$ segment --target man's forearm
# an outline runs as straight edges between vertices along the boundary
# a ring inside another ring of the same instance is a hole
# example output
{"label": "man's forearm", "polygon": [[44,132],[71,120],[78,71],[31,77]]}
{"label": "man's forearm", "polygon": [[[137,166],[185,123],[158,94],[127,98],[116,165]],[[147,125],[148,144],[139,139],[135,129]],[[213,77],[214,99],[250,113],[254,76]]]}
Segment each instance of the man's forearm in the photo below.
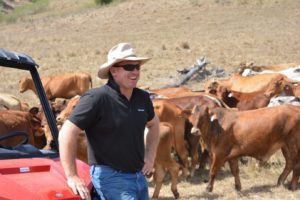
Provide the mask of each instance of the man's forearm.
{"label": "man's forearm", "polygon": [[145,157],[150,159],[153,161],[154,161],[156,154],[157,147],[159,142],[159,121],[157,117],[156,116],[153,122],[149,127],[148,125],[148,133],[146,137],[145,152]]}
{"label": "man's forearm", "polygon": [[77,137],[76,133],[73,133],[72,123],[71,125],[68,121],[64,125],[59,133],[59,143],[60,159],[65,173],[67,177],[71,177],[77,175],[77,171],[76,164],[75,159],[76,161],[77,145]]}

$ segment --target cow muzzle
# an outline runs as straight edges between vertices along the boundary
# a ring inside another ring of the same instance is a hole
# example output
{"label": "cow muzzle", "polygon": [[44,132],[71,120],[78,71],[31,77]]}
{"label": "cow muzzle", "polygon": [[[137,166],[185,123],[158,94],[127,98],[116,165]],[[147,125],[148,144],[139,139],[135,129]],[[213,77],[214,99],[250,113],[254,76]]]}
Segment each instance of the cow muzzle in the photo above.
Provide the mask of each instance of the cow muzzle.
{"label": "cow muzzle", "polygon": [[200,129],[196,127],[192,127],[191,132],[191,134],[198,136],[202,135],[201,134],[201,133]]}

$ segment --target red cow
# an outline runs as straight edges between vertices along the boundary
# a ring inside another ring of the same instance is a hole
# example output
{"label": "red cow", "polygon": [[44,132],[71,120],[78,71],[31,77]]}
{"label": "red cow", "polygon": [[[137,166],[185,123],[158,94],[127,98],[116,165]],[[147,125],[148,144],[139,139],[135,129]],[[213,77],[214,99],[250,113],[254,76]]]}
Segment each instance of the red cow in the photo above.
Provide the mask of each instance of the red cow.
{"label": "red cow", "polygon": [[168,170],[171,176],[171,190],[176,200],[179,196],[179,194],[177,190],[177,182],[178,174],[180,169],[180,165],[171,157],[171,153],[173,145],[173,141],[174,129],[172,125],[168,123],[164,122],[160,122],[160,130],[159,137],[160,139],[159,144],[157,148],[157,152],[154,164],[154,173],[155,187],[152,199],[158,199],[159,194],[165,175]]}
{"label": "red cow", "polygon": [[29,109],[29,105],[27,103],[23,102],[19,99],[13,95],[4,93],[0,93],[0,110],[11,110],[28,111]]}
{"label": "red cow", "polygon": [[[53,100],[56,98],[64,98],[68,99],[71,98],[76,95],[81,95],[85,92],[91,87],[92,87],[92,80],[90,75],[86,73],[74,73],[70,74],[66,74],[57,76],[46,76],[41,78],[42,83],[46,93],[46,95],[49,100]],[[22,93],[28,90],[32,90],[35,94],[37,94],[35,86],[32,79],[33,78],[25,77],[19,81],[20,91]]]}
{"label": "red cow", "polygon": [[182,117],[180,117],[182,110],[174,104],[167,101],[163,99],[159,100],[160,99],[155,99],[154,101],[153,99],[153,104],[155,112],[161,122],[167,122],[171,124],[173,126],[174,130],[174,134],[173,145],[175,149],[175,150],[179,157],[182,165],[183,175],[186,178],[189,174],[188,165],[189,167],[188,160],[188,151],[186,147],[184,138],[185,128],[185,119]]}
{"label": "red cow", "polygon": [[[26,132],[28,135],[28,143],[33,145],[37,147],[38,148],[42,148],[45,144],[45,139],[43,130],[41,126],[41,122],[39,118],[37,116],[38,112],[38,108],[34,107],[35,108],[31,108],[29,112],[9,110],[5,111],[0,111],[0,134],[3,134],[15,131],[19,131]],[[13,146],[19,143],[19,142],[23,139],[19,137],[16,137],[1,141],[1,145],[4,145]]]}
{"label": "red cow", "polygon": [[237,110],[250,110],[265,107],[269,104],[271,98],[272,98],[281,94],[282,93],[289,95],[290,95],[292,91],[290,84],[281,79],[274,79],[276,80],[272,80],[266,88],[255,92],[250,92],[248,93],[229,90],[226,87],[222,86],[218,86],[218,88],[216,92],[216,95],[221,99],[230,107],[235,107],[239,109]]}
{"label": "red cow", "polygon": [[294,96],[298,97],[299,99],[300,97],[300,83],[296,85],[294,89]]}
{"label": "red cow", "polygon": [[[188,156],[191,155],[192,160],[191,171],[190,175],[193,176],[194,174],[195,168],[198,163],[198,157],[199,136],[195,136],[190,134],[190,132],[186,133],[187,131],[186,129],[189,125],[185,119],[181,115],[182,109],[192,109],[193,106],[199,104],[207,105],[212,108],[222,106],[224,104],[214,97],[208,95],[200,94],[198,96],[194,96],[182,97],[166,99],[157,99],[153,100],[153,103],[156,115],[158,116],[161,122],[167,122],[173,125],[174,129],[174,146],[177,153],[182,163],[183,174],[185,177],[189,175],[188,165],[189,166]],[[206,158],[202,159],[205,160]]]}
{"label": "red cow", "polygon": [[[211,108],[220,107],[227,107],[227,105],[223,102],[212,95],[203,93],[201,93],[196,96],[192,96],[180,97],[168,99],[166,101],[170,102],[176,105],[182,109],[192,109],[195,105],[202,104],[200,105],[205,105]],[[189,154],[191,157],[191,176],[193,176],[196,168],[196,166],[199,162],[199,154],[198,149],[199,145],[199,141],[200,139],[201,149],[201,154],[200,167],[204,167],[208,159],[208,154],[202,143],[201,144],[200,136],[198,136],[190,134],[191,126],[191,124],[187,121],[185,121],[185,133],[184,137],[186,140],[188,144],[188,148]]]}
{"label": "red cow", "polygon": [[[71,98],[66,106],[60,113],[56,118],[58,129],[60,129],[62,124],[67,120],[72,111],[79,101],[80,97],[81,96],[77,95],[72,98]],[[87,140],[86,136],[84,132],[81,132],[78,137],[77,140],[77,158],[87,163],[88,163],[87,152]]]}
{"label": "red cow", "polygon": [[56,116],[56,120],[58,128],[60,129],[61,125],[65,122],[79,101],[81,96],[77,95],[75,96],[69,100],[69,101],[65,108]]}
{"label": "red cow", "polygon": [[242,92],[253,92],[261,90],[266,88],[269,84],[271,80],[284,80],[290,83],[295,83],[295,81],[288,78],[286,76],[279,73],[273,73],[271,74],[260,74],[247,77],[242,76],[237,74],[232,75],[230,78],[222,80],[211,80],[206,83],[204,87],[206,92],[210,93],[211,90],[216,90],[219,85],[225,87],[230,90]]}
{"label": "red cow", "polygon": [[171,87],[169,88],[165,88],[149,90],[152,97],[153,95],[155,99],[156,98],[158,97],[161,98],[170,98],[186,96],[192,96],[197,95],[200,93],[198,92],[194,92],[189,89],[190,88],[182,87]]}
{"label": "red cow", "polygon": [[283,154],[286,161],[285,167],[278,179],[277,184],[281,186],[291,171],[293,171],[293,175],[291,183],[291,189],[294,190],[296,189],[300,173],[300,110],[299,106],[285,105],[275,107],[246,111],[232,111],[222,108],[211,109],[206,106],[195,106],[192,112],[189,110],[182,111],[184,116],[186,113],[193,126],[192,133],[200,135],[211,155],[212,159],[208,182],[207,191],[212,191],[215,178],[220,168],[227,161],[229,162],[231,171],[235,179],[235,186],[237,190],[241,190],[241,185],[239,175],[239,171],[237,158],[241,156],[251,156],[261,161],[265,161],[279,149],[282,149]]}
{"label": "red cow", "polygon": [[[46,145],[42,148],[46,150],[52,149],[51,148],[51,142],[53,141],[53,137],[45,115],[43,109],[41,105],[39,106],[40,108],[39,115],[38,115],[41,120],[42,124],[42,127],[44,131],[46,139]],[[61,112],[66,107],[68,100],[64,100],[60,101],[53,101],[49,102],[50,107],[52,111],[53,116],[56,118]]]}

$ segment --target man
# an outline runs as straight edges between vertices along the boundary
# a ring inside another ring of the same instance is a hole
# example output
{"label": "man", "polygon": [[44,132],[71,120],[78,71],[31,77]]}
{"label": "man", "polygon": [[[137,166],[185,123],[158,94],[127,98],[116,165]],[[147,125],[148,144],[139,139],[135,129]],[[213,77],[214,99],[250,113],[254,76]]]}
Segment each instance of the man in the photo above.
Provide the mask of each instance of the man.
{"label": "man", "polygon": [[[112,48],[108,53],[107,62],[100,66],[98,73],[99,78],[108,80],[107,84],[98,88],[92,89],[83,95],[69,118],[64,124],[59,134],[59,146],[61,161],[67,178],[67,182],[75,194],[79,194],[84,199],[90,199],[89,192],[83,180],[78,176],[75,163],[76,151],[76,137],[82,131],[86,132],[88,144],[88,157],[90,166],[90,172],[94,186],[100,199],[117,200],[141,200],[148,199],[148,186],[144,175],[149,175],[153,167],[158,142],[159,126],[159,121],[154,112],[153,106],[148,93],[140,89],[136,88],[140,73],[140,66],[150,59],[136,56],[130,44],[126,43],[120,43]],[[144,144],[144,130],[146,126],[149,130]]]}

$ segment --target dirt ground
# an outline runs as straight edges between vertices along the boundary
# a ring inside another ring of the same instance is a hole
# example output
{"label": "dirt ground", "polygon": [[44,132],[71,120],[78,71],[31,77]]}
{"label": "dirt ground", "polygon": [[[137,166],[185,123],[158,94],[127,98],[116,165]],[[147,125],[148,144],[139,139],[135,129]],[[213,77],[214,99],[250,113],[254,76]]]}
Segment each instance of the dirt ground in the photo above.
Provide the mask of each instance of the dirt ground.
{"label": "dirt ground", "polygon": [[[0,24],[0,47],[28,54],[39,64],[40,75],[52,75],[78,71],[84,71],[92,74],[94,88],[106,82],[97,78],[97,72],[99,65],[105,62],[107,53],[111,47],[120,42],[129,42],[134,46],[138,55],[152,57],[151,61],[142,67],[140,85],[152,88],[159,88],[176,81],[180,77],[177,71],[191,67],[199,57],[205,57],[208,62],[207,68],[220,68],[231,74],[243,62],[253,62],[257,65],[271,65],[285,63],[300,63],[300,0],[151,0],[128,0],[101,7],[92,6],[92,0],[51,0],[48,8],[40,13],[24,16],[15,23],[9,24]],[[242,192],[235,192],[233,179],[228,170],[224,169],[216,180],[214,193],[206,193],[204,182],[207,172],[198,172],[196,177],[188,181],[181,181],[178,187],[183,199],[300,199],[300,192],[291,192],[284,187],[275,188],[278,176],[283,166],[279,164],[268,168],[256,169],[252,166],[241,166]],[[30,91],[19,95],[18,88],[18,81],[25,73],[1,69],[0,77],[2,82],[0,92],[11,93],[34,105],[38,102],[36,98]],[[173,199],[167,181],[161,192],[161,199]],[[196,80],[191,80],[185,85],[195,90],[202,90],[203,83]],[[154,187],[150,186],[150,194]]]}

